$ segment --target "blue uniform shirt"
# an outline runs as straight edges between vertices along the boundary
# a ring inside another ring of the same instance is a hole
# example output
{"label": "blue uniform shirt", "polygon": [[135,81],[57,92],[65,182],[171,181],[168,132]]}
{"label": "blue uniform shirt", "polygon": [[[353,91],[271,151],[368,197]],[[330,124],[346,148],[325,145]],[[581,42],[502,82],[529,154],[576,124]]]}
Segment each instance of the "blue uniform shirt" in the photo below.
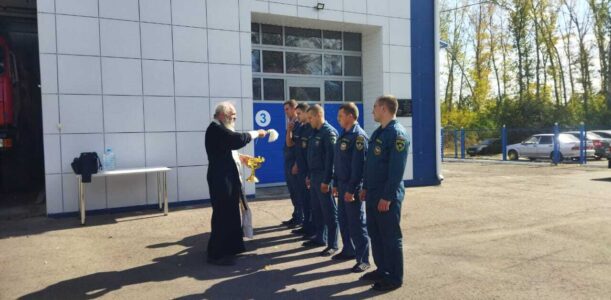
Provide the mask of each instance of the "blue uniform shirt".
{"label": "blue uniform shirt", "polygon": [[380,198],[390,201],[402,201],[404,194],[403,176],[406,165],[409,147],[411,143],[410,137],[404,127],[397,120],[392,120],[385,128],[379,127],[375,130],[370,139],[369,146],[366,159],[364,181],[364,189],[381,194]]}
{"label": "blue uniform shirt", "polygon": [[312,135],[308,141],[307,150],[307,162],[310,175],[315,172],[323,174],[322,182],[328,185],[331,181],[333,172],[333,165],[334,147],[337,140],[337,130],[330,125],[329,123],[325,122],[320,129],[313,129]]}
{"label": "blue uniform shirt", "polygon": [[[294,147],[289,147],[285,141],[283,149],[285,165],[286,167],[291,168],[295,162],[296,160],[294,149]],[[296,121],[294,121],[294,131],[298,128],[300,123]],[[288,128],[287,130],[287,135],[288,133]]]}
{"label": "blue uniform shirt", "polygon": [[308,167],[307,164],[307,150],[308,140],[312,133],[312,127],[308,123],[301,124],[297,129],[293,131],[294,153],[299,171],[300,174],[307,174]]}
{"label": "blue uniform shirt", "polygon": [[339,138],[335,148],[334,165],[334,179],[339,182],[346,183],[347,185],[347,192],[354,194],[356,190],[360,188],[363,176],[363,171],[368,145],[368,139],[367,135],[357,122],[349,131],[343,131]]}

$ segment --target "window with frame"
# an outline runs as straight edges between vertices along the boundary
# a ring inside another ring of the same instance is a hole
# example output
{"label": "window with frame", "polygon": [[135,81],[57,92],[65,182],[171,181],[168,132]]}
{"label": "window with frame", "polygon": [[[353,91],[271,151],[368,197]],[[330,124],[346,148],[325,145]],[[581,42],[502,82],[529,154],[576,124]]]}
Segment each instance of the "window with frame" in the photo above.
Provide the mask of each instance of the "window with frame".
{"label": "window with frame", "polygon": [[330,102],[363,102],[361,34],[356,33],[293,27],[285,27],[267,24],[251,23],[253,90],[253,101],[284,101],[291,98],[299,101]]}

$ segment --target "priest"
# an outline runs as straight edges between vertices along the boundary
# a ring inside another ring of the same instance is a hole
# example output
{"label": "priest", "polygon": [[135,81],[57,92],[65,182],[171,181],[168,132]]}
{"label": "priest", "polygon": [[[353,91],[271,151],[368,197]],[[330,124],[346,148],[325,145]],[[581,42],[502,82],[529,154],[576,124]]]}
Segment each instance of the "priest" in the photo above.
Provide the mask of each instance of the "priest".
{"label": "priest", "polygon": [[208,127],[205,136],[205,145],[209,163],[207,177],[212,207],[211,232],[207,248],[207,262],[216,265],[234,265],[236,255],[245,251],[240,214],[240,203],[244,196],[243,187],[240,172],[241,164],[245,164],[250,157],[246,155],[238,154],[237,150],[242,148],[254,139],[267,136],[267,131],[263,130],[252,131],[241,133],[235,131],[235,123],[237,119],[237,112],[232,102],[222,102],[216,106],[213,120]]}

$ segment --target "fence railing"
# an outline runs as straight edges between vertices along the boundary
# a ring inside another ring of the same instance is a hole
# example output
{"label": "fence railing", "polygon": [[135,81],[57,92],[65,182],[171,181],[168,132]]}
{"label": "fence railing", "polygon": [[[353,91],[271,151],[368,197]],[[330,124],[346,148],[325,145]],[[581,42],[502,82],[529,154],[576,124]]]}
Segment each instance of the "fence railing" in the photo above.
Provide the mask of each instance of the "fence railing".
{"label": "fence railing", "polygon": [[[511,160],[527,159],[532,160],[545,158],[551,160],[553,164],[563,163],[567,158],[582,164],[588,164],[588,150],[593,150],[592,141],[588,142],[586,134],[586,126],[582,123],[577,126],[561,126],[557,123],[550,128],[508,128],[504,126],[498,129],[441,128],[441,159],[447,158],[464,159],[472,158],[498,160],[506,161]],[[561,149],[562,139],[558,143],[560,134],[568,132],[579,139],[578,146],[572,146],[568,152],[566,148]],[[596,159],[606,158],[611,152],[611,146],[605,145],[609,149],[604,149],[605,157],[595,156]],[[550,138],[540,138],[541,134],[546,135]],[[529,138],[536,135],[537,138],[529,141]],[[534,152],[526,152],[530,148],[535,149]],[[540,139],[543,144],[538,144]],[[544,140],[550,142],[544,144]],[[597,150],[596,155],[600,155]]]}

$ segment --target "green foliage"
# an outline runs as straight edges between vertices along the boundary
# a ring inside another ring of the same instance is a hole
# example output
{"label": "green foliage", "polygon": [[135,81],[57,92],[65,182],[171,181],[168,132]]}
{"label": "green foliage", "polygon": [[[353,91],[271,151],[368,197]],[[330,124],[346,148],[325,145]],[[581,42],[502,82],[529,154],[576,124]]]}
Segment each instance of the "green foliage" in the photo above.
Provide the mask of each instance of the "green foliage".
{"label": "green foliage", "polygon": [[[498,130],[505,124],[508,128],[551,128],[556,122],[565,127],[576,128],[583,121],[588,128],[602,128],[611,129],[611,105],[606,99],[611,97],[611,87],[607,92],[606,83],[611,73],[611,54],[605,57],[607,47],[611,47],[611,0],[566,1],[562,0],[493,0],[481,5],[469,5],[469,1],[445,0],[446,13],[442,15],[441,22],[442,36],[450,45],[445,54],[448,59],[447,65],[449,76],[443,89],[442,124],[445,128],[485,129]],[[461,3],[465,9],[455,10]],[[470,22],[463,19],[465,14]]]}

